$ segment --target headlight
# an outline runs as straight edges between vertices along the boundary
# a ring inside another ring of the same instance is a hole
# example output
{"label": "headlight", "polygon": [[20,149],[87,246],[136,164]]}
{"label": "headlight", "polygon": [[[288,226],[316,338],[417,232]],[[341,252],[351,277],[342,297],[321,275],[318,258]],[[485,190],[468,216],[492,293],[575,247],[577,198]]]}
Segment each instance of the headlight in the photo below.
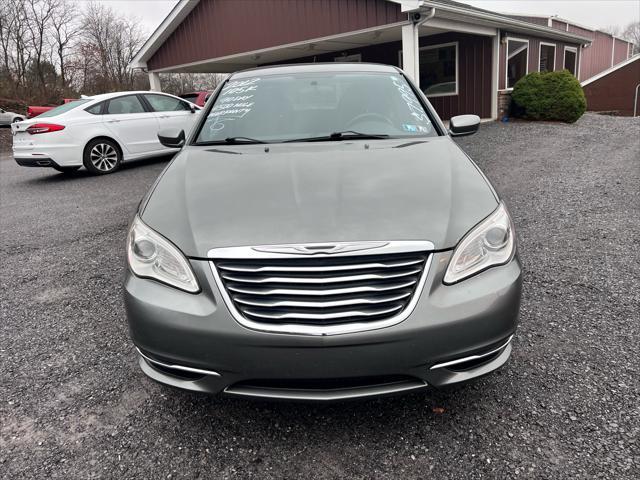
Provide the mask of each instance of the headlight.
{"label": "headlight", "polygon": [[444,277],[444,284],[452,284],[494,266],[506,264],[512,259],[515,249],[515,236],[512,222],[504,204],[500,203],[496,210],[467,234],[455,249]]}
{"label": "headlight", "polygon": [[169,241],[147,226],[136,216],[128,234],[127,243],[127,254],[129,266],[134,274],[139,277],[154,279],[185,291],[195,293],[199,291],[199,286],[189,263],[182,253]]}

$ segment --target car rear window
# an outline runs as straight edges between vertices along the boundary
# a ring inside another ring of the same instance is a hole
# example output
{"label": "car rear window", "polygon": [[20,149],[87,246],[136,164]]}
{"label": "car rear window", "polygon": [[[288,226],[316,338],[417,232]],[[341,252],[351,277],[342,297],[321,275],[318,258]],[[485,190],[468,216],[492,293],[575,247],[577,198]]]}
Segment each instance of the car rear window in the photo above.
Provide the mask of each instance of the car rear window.
{"label": "car rear window", "polygon": [[85,109],[85,111],[94,115],[98,115],[102,113],[103,105],[104,107],[104,102],[100,102],[98,103]]}
{"label": "car rear window", "polygon": [[56,116],[69,111],[73,109],[90,101],[92,99],[80,99],[82,100],[77,100],[61,105],[43,113],[38,116],[40,118]]}

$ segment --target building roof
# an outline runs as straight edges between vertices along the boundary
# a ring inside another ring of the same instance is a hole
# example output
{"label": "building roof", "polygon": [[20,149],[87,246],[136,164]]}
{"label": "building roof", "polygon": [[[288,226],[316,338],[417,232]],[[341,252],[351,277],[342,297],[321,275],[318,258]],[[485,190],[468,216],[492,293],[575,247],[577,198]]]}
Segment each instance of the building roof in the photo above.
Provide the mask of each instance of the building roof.
{"label": "building roof", "polygon": [[189,14],[196,7],[200,0],[179,0],[174,7],[143,45],[134,57],[129,66],[132,68],[146,67],[146,62],[160,47]]}
{"label": "building roof", "polygon": [[579,34],[564,31],[534,23],[495,12],[479,8],[463,3],[451,0],[387,0],[402,4],[404,11],[411,11],[412,9],[428,7],[436,9],[436,16],[445,15],[451,18],[462,18],[487,25],[519,33],[566,41],[572,43],[591,43],[592,39]]}
{"label": "building roof", "polygon": [[[590,43],[591,39],[580,35],[532,23],[451,0],[380,0],[399,4],[402,12],[409,12],[428,8],[435,9],[436,17],[471,22],[475,24],[505,29],[518,33],[533,35],[573,43]],[[145,68],[149,60],[198,4],[200,0],[179,0],[174,7],[141,48],[130,63],[131,68]]]}
{"label": "building roof", "polygon": [[581,82],[581,86],[583,87],[618,70],[625,67],[630,64],[636,61],[640,60],[640,54],[637,54],[631,57],[624,61],[585,80]]}
{"label": "building roof", "polygon": [[597,32],[605,34],[611,37],[625,42],[630,43],[629,40],[622,38],[600,29],[589,26],[555,15],[530,14],[520,13],[515,13],[499,12],[503,15],[512,18],[517,18],[530,17],[556,21],[568,24],[575,27],[594,32]]}

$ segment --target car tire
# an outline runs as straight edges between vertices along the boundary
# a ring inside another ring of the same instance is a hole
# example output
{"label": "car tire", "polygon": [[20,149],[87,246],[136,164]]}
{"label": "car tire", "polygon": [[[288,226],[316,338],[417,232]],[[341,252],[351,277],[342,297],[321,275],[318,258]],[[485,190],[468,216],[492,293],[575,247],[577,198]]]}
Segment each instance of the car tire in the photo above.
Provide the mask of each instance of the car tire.
{"label": "car tire", "polygon": [[51,167],[55,169],[55,170],[62,173],[69,174],[74,172],[81,168],[80,166],[58,166],[56,165]]}
{"label": "car tire", "polygon": [[13,118],[11,123],[16,123],[22,121],[24,121],[24,118],[20,117],[17,117]]}
{"label": "car tire", "polygon": [[118,169],[122,160],[122,154],[120,148],[114,141],[104,138],[101,138],[90,141],[85,148],[83,158],[83,163],[87,170],[96,175],[102,175],[112,173]]}

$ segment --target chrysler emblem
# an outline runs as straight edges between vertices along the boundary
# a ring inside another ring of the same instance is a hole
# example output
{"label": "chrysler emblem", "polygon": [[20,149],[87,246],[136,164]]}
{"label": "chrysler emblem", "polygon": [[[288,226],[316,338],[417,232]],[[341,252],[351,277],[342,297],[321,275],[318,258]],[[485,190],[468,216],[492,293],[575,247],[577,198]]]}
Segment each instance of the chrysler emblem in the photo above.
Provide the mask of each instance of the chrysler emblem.
{"label": "chrysler emblem", "polygon": [[382,247],[388,244],[388,242],[343,242],[327,244],[325,243],[311,244],[297,244],[287,245],[267,246],[253,247],[253,250],[261,252],[272,253],[308,255],[314,255],[318,254],[327,255],[373,249]]}

